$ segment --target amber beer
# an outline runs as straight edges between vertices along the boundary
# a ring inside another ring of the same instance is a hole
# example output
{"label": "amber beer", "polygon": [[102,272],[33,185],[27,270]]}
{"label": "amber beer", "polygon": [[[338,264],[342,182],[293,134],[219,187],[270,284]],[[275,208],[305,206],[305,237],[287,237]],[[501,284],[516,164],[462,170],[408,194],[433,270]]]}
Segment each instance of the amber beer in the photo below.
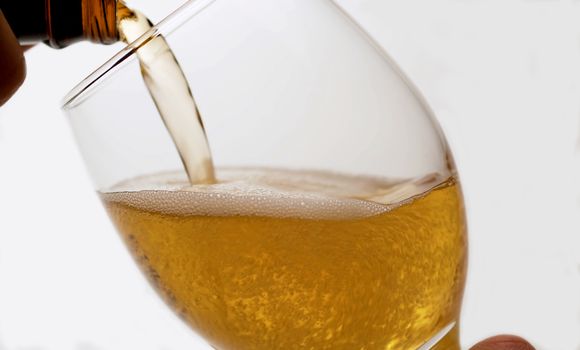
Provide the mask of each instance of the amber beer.
{"label": "amber beer", "polygon": [[[466,243],[463,206],[459,186],[454,178],[442,179],[434,177],[420,182],[391,183],[375,179],[311,172],[246,169],[221,171],[219,184],[187,187],[187,180],[177,181],[167,174],[128,182],[101,194],[109,213],[139,264],[154,286],[179,315],[216,348],[236,350],[255,349],[416,349],[442,329],[458,320],[466,267]],[[457,330],[453,329],[443,342],[445,349],[457,349]]]}

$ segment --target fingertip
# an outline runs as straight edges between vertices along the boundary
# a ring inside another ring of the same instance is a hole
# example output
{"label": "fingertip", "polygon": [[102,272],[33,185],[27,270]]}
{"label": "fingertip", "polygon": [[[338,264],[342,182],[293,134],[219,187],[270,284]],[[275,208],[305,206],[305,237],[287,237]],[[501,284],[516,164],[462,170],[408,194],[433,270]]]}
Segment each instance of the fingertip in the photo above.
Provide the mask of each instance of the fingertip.
{"label": "fingertip", "polygon": [[522,338],[517,336],[509,335],[499,335],[485,340],[475,345],[471,350],[536,350],[529,342]]}
{"label": "fingertip", "polygon": [[26,75],[26,65],[23,51],[18,42],[4,16],[0,9],[0,96],[0,106],[4,104],[18,89],[22,84]]}

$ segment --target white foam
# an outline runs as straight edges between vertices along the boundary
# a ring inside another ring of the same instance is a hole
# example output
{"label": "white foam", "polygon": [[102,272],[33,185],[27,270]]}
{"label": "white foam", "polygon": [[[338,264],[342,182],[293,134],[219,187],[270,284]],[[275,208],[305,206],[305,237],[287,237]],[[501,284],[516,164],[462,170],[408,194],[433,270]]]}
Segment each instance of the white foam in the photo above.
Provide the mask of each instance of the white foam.
{"label": "white foam", "polygon": [[388,201],[389,193],[396,195],[397,201],[407,199],[417,194],[417,186],[411,186],[414,193],[410,192],[409,184],[419,182],[406,182],[397,184],[380,179],[364,177],[356,177],[318,172],[306,172],[265,169],[228,169],[219,171],[220,183],[211,185],[188,186],[186,178],[178,173],[168,173],[139,178],[119,184],[110,190],[101,194],[104,201],[118,203],[146,211],[185,216],[197,215],[210,216],[261,216],[285,218],[322,219],[348,219],[368,217],[384,213],[393,207],[393,201]]}

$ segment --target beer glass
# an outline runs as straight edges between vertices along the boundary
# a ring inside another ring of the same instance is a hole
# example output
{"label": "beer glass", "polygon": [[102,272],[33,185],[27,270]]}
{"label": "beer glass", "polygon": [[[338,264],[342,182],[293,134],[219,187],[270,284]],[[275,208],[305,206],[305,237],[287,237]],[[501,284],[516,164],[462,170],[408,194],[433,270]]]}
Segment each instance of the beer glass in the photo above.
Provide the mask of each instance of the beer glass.
{"label": "beer glass", "polygon": [[[466,270],[466,233],[462,193],[451,152],[429,106],[393,61],[339,5],[330,0],[198,0],[189,2],[119,53],[72,90],[63,103],[95,187],[132,255],[159,295],[196,332],[218,349],[459,349],[458,325]],[[187,77],[204,123],[219,183],[190,186],[180,158],[141,77],[136,54],[160,35],[166,38]]]}

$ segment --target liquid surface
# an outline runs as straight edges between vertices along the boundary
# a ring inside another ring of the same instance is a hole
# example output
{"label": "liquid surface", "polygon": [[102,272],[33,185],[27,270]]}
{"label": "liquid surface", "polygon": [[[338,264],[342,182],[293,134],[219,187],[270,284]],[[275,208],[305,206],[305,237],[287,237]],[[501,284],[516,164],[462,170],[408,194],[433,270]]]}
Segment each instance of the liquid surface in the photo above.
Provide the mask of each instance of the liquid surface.
{"label": "liquid surface", "polygon": [[[420,181],[392,183],[388,181],[323,173],[260,169],[232,169],[220,171],[220,184],[189,187],[185,181],[171,174],[140,178],[123,184],[101,195],[110,215],[135,258],[153,285],[180,316],[215,347],[222,350],[274,349],[417,349],[443,328],[458,319],[465,276],[466,246],[463,207],[459,188],[454,179],[426,178]],[[457,348],[457,333],[455,329],[443,342],[448,350]]]}
{"label": "liquid surface", "polygon": [[[157,35],[140,47],[137,52],[144,81],[168,131],[177,149],[189,178],[190,184],[211,183],[215,182],[215,176],[211,153],[201,117],[187,80],[174,54],[163,36]],[[118,22],[117,26],[122,40],[127,43],[133,42],[153,27],[152,23],[140,12],[128,8],[119,0],[117,11]]]}

